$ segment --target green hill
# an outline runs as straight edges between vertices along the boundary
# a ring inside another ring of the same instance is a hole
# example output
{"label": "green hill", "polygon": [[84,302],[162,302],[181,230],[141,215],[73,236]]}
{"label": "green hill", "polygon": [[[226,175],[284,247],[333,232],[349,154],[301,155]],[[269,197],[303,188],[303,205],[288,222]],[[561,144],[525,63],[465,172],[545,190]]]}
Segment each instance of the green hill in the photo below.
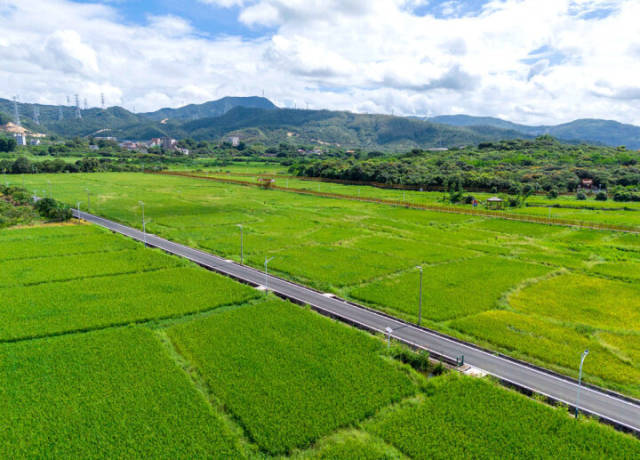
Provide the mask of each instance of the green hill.
{"label": "green hill", "polygon": [[596,119],[580,119],[568,123],[552,126],[532,126],[517,124],[497,118],[489,117],[477,117],[465,115],[446,115],[429,119],[430,121],[458,127],[466,127],[486,132],[489,127],[511,130],[532,136],[537,136],[547,134],[562,140],[574,142],[579,141],[602,144],[612,146],[625,146],[632,149],[640,149],[640,127],[608,120]]}
{"label": "green hill", "polygon": [[381,115],[369,115],[323,110],[304,110],[288,109],[268,110],[237,107],[222,116],[202,119],[175,126],[175,134],[200,140],[215,138],[231,134],[237,134],[244,138],[257,138],[266,143],[284,142],[294,140],[299,143],[308,144],[330,144],[343,147],[362,148],[404,149],[416,147],[445,147],[459,145],[473,144],[484,141],[509,138],[522,137],[521,133],[510,131],[494,129],[486,133],[474,129],[454,127],[410,118]]}
{"label": "green hill", "polygon": [[154,112],[140,114],[145,117],[155,121],[170,120],[180,120],[184,121],[221,116],[236,107],[242,107],[268,109],[276,109],[277,107],[268,99],[261,97],[226,97],[215,101],[211,101],[201,104],[191,104],[177,109],[169,108],[164,108]]}

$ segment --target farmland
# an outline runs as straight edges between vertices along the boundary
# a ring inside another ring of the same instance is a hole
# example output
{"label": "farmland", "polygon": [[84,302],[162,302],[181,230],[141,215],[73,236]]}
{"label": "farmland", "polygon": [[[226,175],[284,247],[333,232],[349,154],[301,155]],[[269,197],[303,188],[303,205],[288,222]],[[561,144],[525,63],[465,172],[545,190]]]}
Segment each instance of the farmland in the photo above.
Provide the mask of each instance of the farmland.
{"label": "farmland", "polygon": [[[268,266],[271,272],[375,307],[414,322],[418,320],[418,264],[424,268],[422,324],[573,376],[577,375],[577,363],[583,343],[606,351],[617,360],[602,368],[592,354],[585,363],[585,380],[636,396],[640,395],[640,381],[621,377],[638,375],[640,364],[630,358],[633,340],[619,340],[614,348],[608,344],[622,337],[639,337],[640,325],[634,311],[634,273],[619,269],[621,262],[632,268],[640,264],[640,235],[597,231],[402,208],[223,184],[197,179],[136,174],[88,174],[27,177],[27,185],[38,189],[50,179],[56,197],[72,204],[79,200],[86,210],[86,189],[90,194],[92,212],[141,228],[140,200],[144,201],[149,232],[240,261],[240,230],[237,225],[243,225],[245,263],[262,268],[265,257],[274,257]],[[597,295],[583,307],[590,310],[587,315],[572,315],[573,306],[584,303],[584,289],[589,286],[599,286]],[[516,319],[524,319],[517,335],[497,312],[517,313]],[[543,335],[548,346],[532,348],[522,337]],[[628,300],[621,303],[611,301],[622,291]],[[482,329],[470,327],[476,317],[482,319]],[[556,298],[559,305],[552,307],[545,303],[546,298]],[[564,337],[573,337],[569,347]],[[589,319],[606,318],[602,323]],[[562,283],[564,279],[581,282]]]}
{"label": "farmland", "polygon": [[232,436],[227,431],[220,415],[213,413],[202,398],[192,389],[188,379],[165,353],[149,330],[128,328],[59,337],[43,340],[0,345],[0,413],[5,424],[0,436],[0,455],[4,458],[62,457],[66,458],[161,457],[202,457],[214,454],[220,459],[239,455]]}
{"label": "farmland", "polygon": [[[415,387],[403,372],[377,356],[384,350],[384,345],[346,326],[330,327],[331,321],[281,301],[274,301],[210,317],[204,320],[177,326],[168,332],[178,350],[200,369],[210,389],[239,420],[260,447],[273,454],[285,453],[296,447],[308,446],[318,438],[338,428],[371,415],[379,408],[414,393]],[[259,325],[262,333],[256,334],[253,325]]]}
{"label": "farmland", "polygon": [[[603,432],[593,423],[576,426],[569,423],[563,411],[559,411],[531,401],[523,401],[519,395],[503,391],[486,382],[452,375],[430,381],[433,387],[415,399],[409,400],[386,411],[367,424],[366,428],[397,448],[411,458],[421,459],[440,458],[489,458],[496,455],[495,445],[501,445],[499,458],[632,458],[638,455],[637,443],[618,444],[610,437],[611,433]],[[582,443],[571,442],[577,435],[582,439]],[[505,419],[511,421],[507,424],[503,423]]]}
{"label": "farmland", "polygon": [[[323,317],[309,310],[264,294],[160,252],[87,225],[51,226],[2,230],[0,240],[24,249],[31,244],[30,258],[2,258],[2,324],[0,346],[0,416],[6,423],[0,434],[0,456],[16,458],[52,457],[77,458],[149,457],[158,458],[268,458],[289,455],[292,459],[450,457],[472,450],[478,458],[496,457],[500,451],[551,457],[553,452],[579,452],[582,457],[634,458],[640,454],[640,443],[631,437],[584,418],[575,423],[563,410],[555,410],[491,383],[447,375],[429,379],[395,358],[381,339]],[[94,251],[61,255],[60,245]],[[611,347],[625,345],[612,335],[601,336]],[[103,252],[89,242],[103,239],[109,249]],[[487,425],[487,436],[479,439],[478,429]],[[540,430],[524,430],[535,425]]]}

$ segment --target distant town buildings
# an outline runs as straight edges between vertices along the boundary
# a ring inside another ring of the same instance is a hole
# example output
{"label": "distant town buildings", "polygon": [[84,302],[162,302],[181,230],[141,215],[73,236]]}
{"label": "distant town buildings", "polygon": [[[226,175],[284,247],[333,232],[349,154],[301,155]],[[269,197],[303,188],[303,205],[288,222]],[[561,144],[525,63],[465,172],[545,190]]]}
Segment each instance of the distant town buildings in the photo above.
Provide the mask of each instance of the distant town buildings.
{"label": "distant town buildings", "polygon": [[233,146],[231,147],[238,147],[240,143],[240,138],[238,137],[230,137],[229,139],[229,143]]}
{"label": "distant town buildings", "polygon": [[27,144],[27,138],[26,134],[20,133],[19,133],[15,135],[16,144],[19,146],[26,146]]}
{"label": "distant town buildings", "polygon": [[164,137],[163,139],[162,137],[162,148],[165,150],[172,150],[176,149],[177,144],[177,140],[168,137]]}
{"label": "distant town buildings", "polygon": [[29,145],[35,146],[40,145],[41,142],[40,139],[36,138],[31,138],[29,142]]}
{"label": "distant town buildings", "polygon": [[122,148],[129,150],[136,150],[139,148],[139,144],[135,142],[129,141],[125,141],[121,143],[118,145]]}

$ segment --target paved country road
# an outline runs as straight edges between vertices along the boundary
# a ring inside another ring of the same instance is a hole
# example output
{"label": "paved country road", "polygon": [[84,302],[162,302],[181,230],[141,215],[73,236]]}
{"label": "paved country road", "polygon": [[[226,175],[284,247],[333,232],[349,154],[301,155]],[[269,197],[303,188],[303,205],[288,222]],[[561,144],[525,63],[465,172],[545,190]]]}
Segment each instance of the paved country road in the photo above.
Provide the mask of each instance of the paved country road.
{"label": "paved country road", "polygon": [[[364,307],[335,298],[314,290],[273,276],[268,276],[268,289],[283,297],[305,304],[324,314],[368,330],[386,334],[387,328],[392,328],[392,338],[426,350],[451,362],[455,362],[457,357],[464,356],[465,363],[481,369],[506,382],[541,394],[572,406],[576,403],[578,384],[573,380],[491,352],[429,330],[415,326]],[[144,235],[142,231],[90,214],[74,210],[74,216],[140,241],[146,240],[147,244],[188,259],[198,264],[258,287],[265,284],[264,272],[149,234]],[[598,389],[583,386],[580,392],[580,409],[640,434],[640,405],[638,401]],[[576,364],[578,364],[581,350],[576,350]]]}

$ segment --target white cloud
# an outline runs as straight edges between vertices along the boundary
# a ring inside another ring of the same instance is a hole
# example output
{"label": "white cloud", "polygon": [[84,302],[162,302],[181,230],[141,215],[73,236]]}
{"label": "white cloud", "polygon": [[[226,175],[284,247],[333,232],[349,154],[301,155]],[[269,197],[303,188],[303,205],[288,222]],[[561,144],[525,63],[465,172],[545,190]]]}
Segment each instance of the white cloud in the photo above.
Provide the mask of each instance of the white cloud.
{"label": "white cloud", "polygon": [[628,0],[492,0],[475,15],[454,15],[458,2],[450,2],[452,18],[413,15],[414,9],[429,3],[423,0],[199,0],[217,7],[238,8],[238,21],[266,35],[257,39],[223,36],[207,39],[182,18],[171,16],[149,16],[147,25],[124,25],[116,10],[102,5],[80,4],[64,0],[1,0],[0,79],[4,98],[19,93],[24,100],[59,103],[76,91],[95,105],[104,91],[110,104],[123,103],[140,111],[197,102],[229,95],[265,94],[279,104],[362,111],[426,115],[458,112],[506,117],[521,123],[556,123],[582,117],[602,117],[640,124],[637,76],[640,72],[640,30],[635,23],[640,14],[640,1]]}

